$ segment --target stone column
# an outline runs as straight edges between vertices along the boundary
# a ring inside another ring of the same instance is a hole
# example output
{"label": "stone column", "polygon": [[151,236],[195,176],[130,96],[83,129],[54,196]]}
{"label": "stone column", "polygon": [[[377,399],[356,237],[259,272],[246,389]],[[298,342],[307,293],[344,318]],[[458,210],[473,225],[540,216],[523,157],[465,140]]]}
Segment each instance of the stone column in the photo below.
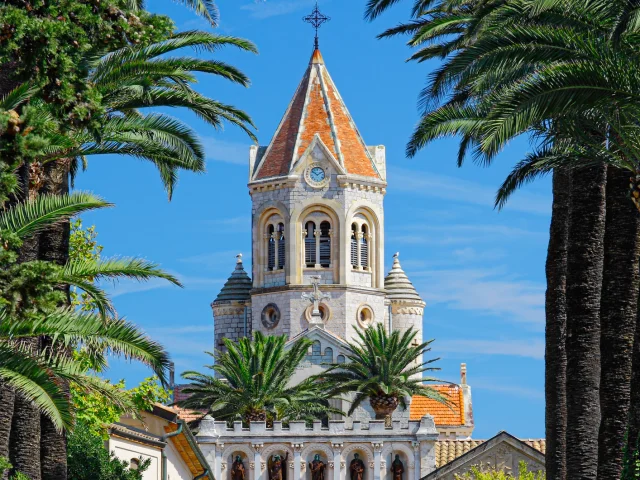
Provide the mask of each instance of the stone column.
{"label": "stone column", "polygon": [[341,452],[343,447],[343,443],[332,443],[333,455],[333,480],[342,480],[342,459]]}
{"label": "stone column", "polygon": [[273,240],[274,244],[274,264],[273,271],[274,271],[278,270],[279,264],[278,252],[279,250],[279,239],[278,237],[280,236],[279,232],[275,231],[271,235],[271,239]]}
{"label": "stone column", "polygon": [[223,461],[222,454],[224,447],[224,443],[220,443],[215,445],[215,460],[214,475],[217,480],[222,480],[222,463]]}
{"label": "stone column", "polygon": [[413,473],[414,471],[414,476],[413,480],[420,480],[421,476],[421,469],[420,446],[420,442],[414,441],[412,444],[414,454],[414,458],[413,462],[414,466]]}
{"label": "stone column", "polygon": [[383,445],[382,441],[379,443],[372,443],[374,451],[374,473],[373,480],[381,480],[381,452]]}
{"label": "stone column", "polygon": [[264,445],[261,443],[251,444],[254,449],[254,461],[250,463],[250,468],[252,468],[254,472],[254,476],[253,480],[261,480],[261,451]]}
{"label": "stone column", "polygon": [[301,453],[303,446],[302,442],[301,444],[291,444],[294,452],[294,467],[293,480],[301,480]]}

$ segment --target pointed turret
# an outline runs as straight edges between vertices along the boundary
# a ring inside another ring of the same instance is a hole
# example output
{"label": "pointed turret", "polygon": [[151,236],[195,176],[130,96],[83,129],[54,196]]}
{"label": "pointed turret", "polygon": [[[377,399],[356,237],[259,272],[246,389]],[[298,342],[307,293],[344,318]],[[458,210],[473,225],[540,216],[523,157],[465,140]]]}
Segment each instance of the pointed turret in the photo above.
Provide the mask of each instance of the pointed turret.
{"label": "pointed turret", "polygon": [[394,301],[404,301],[415,302],[422,305],[423,308],[425,304],[402,268],[399,259],[399,252],[393,255],[394,260],[392,269],[385,278],[385,288],[387,291],[387,299]]}
{"label": "pointed turret", "polygon": [[212,304],[214,320],[215,344],[216,348],[224,350],[223,337],[237,342],[240,338],[251,336],[251,297],[252,281],[244,269],[242,261],[242,253],[236,256],[236,265],[233,272]]}
{"label": "pointed turret", "polygon": [[362,138],[325,66],[321,51],[316,49],[313,53],[308,67],[298,88],[269,146],[265,150],[259,149],[258,155],[262,154],[261,158],[256,159],[251,178],[254,181],[276,177],[287,176],[317,135],[347,174],[382,179],[375,160]]}

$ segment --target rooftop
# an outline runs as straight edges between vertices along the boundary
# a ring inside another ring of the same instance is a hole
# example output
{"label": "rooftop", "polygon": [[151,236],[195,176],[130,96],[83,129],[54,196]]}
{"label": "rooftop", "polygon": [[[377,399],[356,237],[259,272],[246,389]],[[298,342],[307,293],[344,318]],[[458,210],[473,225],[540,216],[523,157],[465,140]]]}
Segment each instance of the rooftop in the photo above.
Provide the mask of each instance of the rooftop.
{"label": "rooftop", "polygon": [[426,414],[433,416],[436,426],[456,426],[465,425],[465,418],[463,392],[462,388],[458,385],[428,385],[449,400],[449,406],[435,400],[422,396],[417,395],[412,397],[410,408],[410,420],[419,420]]}

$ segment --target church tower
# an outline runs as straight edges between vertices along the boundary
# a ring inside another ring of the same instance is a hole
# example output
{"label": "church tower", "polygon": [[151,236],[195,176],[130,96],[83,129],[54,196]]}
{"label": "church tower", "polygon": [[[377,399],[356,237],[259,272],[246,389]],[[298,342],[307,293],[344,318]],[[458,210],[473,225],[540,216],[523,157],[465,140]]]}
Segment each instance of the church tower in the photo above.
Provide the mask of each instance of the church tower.
{"label": "church tower", "polygon": [[312,282],[319,281],[322,291],[331,297],[320,304],[323,327],[327,332],[346,340],[354,338],[356,326],[365,327],[386,320],[384,280],[384,215],[383,202],[386,186],[385,147],[366,145],[327,70],[320,52],[317,48],[270,144],[265,147],[251,147],[249,189],[252,200],[253,288],[251,293],[252,329],[268,334],[287,334],[291,339],[308,329],[312,307],[301,295],[312,291]]}

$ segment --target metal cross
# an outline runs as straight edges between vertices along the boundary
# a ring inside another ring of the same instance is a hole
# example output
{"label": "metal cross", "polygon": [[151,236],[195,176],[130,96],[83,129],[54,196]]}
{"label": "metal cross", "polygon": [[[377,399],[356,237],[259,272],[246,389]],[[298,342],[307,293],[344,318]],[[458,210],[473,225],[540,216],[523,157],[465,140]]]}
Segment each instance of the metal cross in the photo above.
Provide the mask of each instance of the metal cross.
{"label": "metal cross", "polygon": [[301,298],[309,301],[312,303],[313,307],[310,324],[310,326],[323,326],[322,320],[321,313],[319,309],[320,302],[324,300],[330,300],[331,298],[330,294],[326,294],[322,293],[319,289],[320,276],[311,276],[311,282],[313,286],[313,293],[303,293]]}
{"label": "metal cross", "polygon": [[303,21],[311,24],[315,29],[315,41],[314,45],[315,49],[319,48],[318,34],[318,30],[321,25],[331,20],[331,18],[321,13],[318,6],[318,2],[316,0],[316,4],[311,14],[303,17]]}

